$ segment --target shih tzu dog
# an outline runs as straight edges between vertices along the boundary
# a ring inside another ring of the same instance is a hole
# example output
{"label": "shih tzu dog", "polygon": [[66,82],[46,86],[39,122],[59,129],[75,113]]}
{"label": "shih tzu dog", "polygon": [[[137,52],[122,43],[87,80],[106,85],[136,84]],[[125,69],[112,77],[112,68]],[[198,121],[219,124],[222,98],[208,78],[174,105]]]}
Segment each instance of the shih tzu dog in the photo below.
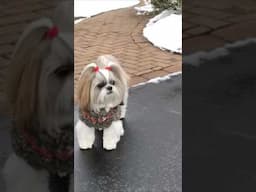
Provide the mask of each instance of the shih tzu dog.
{"label": "shih tzu dog", "polygon": [[122,120],[125,116],[128,96],[128,87],[127,83],[128,77],[116,58],[111,55],[104,55],[98,57],[95,63],[88,64],[82,71],[77,87],[77,102],[79,106],[79,120],[77,123],[75,128],[80,149],[87,149],[92,148],[95,138],[95,130],[103,130],[103,148],[107,150],[111,150],[115,149],[120,139],[124,132]]}
{"label": "shih tzu dog", "polygon": [[7,192],[30,192],[73,191],[73,131],[73,71],[74,67],[73,63],[73,15],[67,15],[72,4],[65,2],[57,8],[53,19],[45,18],[35,21],[26,28],[19,40],[10,63],[8,77],[6,81],[7,88],[6,90],[12,111],[13,123],[11,131],[11,138],[14,153],[8,158],[3,169],[3,175],[5,182]]}

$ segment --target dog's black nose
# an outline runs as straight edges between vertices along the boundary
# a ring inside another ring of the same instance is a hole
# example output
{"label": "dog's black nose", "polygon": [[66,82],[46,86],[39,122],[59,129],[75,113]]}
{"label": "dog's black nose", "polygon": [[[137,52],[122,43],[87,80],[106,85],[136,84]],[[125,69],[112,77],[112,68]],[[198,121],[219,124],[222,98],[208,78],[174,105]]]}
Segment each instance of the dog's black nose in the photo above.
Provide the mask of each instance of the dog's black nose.
{"label": "dog's black nose", "polygon": [[112,91],[112,86],[108,86],[107,89],[107,90]]}

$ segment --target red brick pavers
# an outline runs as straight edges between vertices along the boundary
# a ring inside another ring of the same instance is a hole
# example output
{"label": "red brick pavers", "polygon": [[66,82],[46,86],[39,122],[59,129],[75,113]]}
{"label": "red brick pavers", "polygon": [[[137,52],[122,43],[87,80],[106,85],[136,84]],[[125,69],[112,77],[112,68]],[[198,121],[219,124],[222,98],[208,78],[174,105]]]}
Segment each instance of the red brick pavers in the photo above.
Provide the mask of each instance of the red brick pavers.
{"label": "red brick pavers", "polygon": [[183,53],[188,54],[202,50],[209,50],[215,48],[220,47],[226,44],[239,40],[256,37],[256,1],[249,0],[245,0],[241,2],[230,0],[218,0],[214,1],[210,0],[196,0],[192,2],[183,1]]}
{"label": "red brick pavers", "polygon": [[103,54],[111,54],[117,57],[126,71],[131,76],[130,85],[132,85],[143,82],[155,77],[164,76],[170,73],[180,71],[181,69],[181,55],[171,53],[171,52],[161,50],[153,45],[144,38],[142,33],[145,25],[152,16],[136,15],[134,8],[126,8],[104,13],[85,20],[75,25],[75,38],[74,42],[75,50],[75,82],[76,82],[84,66]]}

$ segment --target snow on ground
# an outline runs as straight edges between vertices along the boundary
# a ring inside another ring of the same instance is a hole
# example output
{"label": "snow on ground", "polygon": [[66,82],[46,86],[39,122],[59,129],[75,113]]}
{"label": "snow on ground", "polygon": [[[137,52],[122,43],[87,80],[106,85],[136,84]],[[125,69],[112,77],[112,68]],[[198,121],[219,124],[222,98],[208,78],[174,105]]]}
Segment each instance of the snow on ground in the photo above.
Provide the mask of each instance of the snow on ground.
{"label": "snow on ground", "polygon": [[[75,18],[82,18],[80,17],[86,18],[105,12],[122,8],[130,7],[135,5],[139,3],[139,0],[75,0],[74,3],[74,12]],[[83,20],[84,19],[79,19],[74,22],[77,23]]]}
{"label": "snow on ground", "polygon": [[162,49],[172,51],[170,52],[182,53],[182,16],[181,14],[177,14],[173,11],[169,10],[166,10],[161,13],[150,20],[144,29],[143,32],[144,37],[150,41],[153,45]]}
{"label": "snow on ground", "polygon": [[138,6],[134,8],[137,12],[137,15],[141,15],[153,12],[154,10],[154,9],[153,5],[148,3],[148,4],[142,6]]}
{"label": "snow on ground", "polygon": [[230,54],[230,49],[235,48],[242,47],[247,45],[251,43],[256,43],[256,38],[248,38],[250,39],[241,40],[231,43],[224,45],[224,47],[215,48],[215,49],[208,51],[199,51],[183,57],[182,60],[185,65],[189,65],[196,66],[196,67],[200,66],[202,62],[200,61],[210,60],[226,56],[226,55]]}
{"label": "snow on ground", "polygon": [[131,86],[134,87],[136,87],[148,84],[153,84],[151,83],[156,84],[157,84],[164,81],[171,79],[173,77],[177,76],[182,75],[182,72],[180,71],[178,72],[171,73],[165,76],[153,78],[145,82],[139,83],[135,85]]}

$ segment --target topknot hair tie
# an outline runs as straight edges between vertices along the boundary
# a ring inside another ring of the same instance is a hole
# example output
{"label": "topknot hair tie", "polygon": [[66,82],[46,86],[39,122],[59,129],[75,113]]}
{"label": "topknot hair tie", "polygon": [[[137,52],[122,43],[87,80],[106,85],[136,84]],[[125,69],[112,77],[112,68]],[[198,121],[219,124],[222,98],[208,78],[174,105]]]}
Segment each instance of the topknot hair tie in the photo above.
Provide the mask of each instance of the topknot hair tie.
{"label": "topknot hair tie", "polygon": [[59,31],[59,29],[55,26],[54,26],[48,30],[45,34],[45,39],[50,39],[50,40],[54,38],[58,35]]}
{"label": "topknot hair tie", "polygon": [[110,66],[106,66],[105,69],[111,71],[112,69],[112,67]]}
{"label": "topknot hair tie", "polygon": [[97,66],[95,66],[93,71],[96,72],[100,71],[99,70],[99,67]]}
{"label": "topknot hair tie", "polygon": [[[94,72],[98,72],[99,70],[99,66],[95,66],[93,70]],[[112,67],[110,66],[106,66],[104,69],[111,71],[112,69]]]}

